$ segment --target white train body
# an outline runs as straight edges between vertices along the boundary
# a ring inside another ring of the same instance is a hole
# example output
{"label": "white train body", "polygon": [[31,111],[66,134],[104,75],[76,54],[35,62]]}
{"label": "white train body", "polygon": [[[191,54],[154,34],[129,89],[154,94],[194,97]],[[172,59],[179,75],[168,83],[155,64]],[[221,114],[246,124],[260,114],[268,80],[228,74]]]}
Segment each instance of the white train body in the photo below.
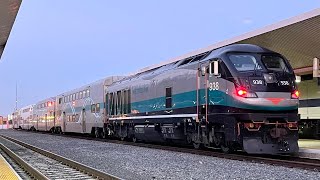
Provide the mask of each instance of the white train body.
{"label": "white train body", "polygon": [[56,127],[55,131],[63,132],[86,133],[91,133],[96,129],[103,127],[103,122],[105,118],[104,111],[104,87],[109,85],[123,77],[114,76],[103,79],[82,87],[61,94],[56,97]]}
{"label": "white train body", "polygon": [[32,130],[47,131],[51,130],[54,128],[55,120],[54,116],[55,108],[55,97],[51,97],[41,101],[36,104],[34,110],[33,118],[31,121],[32,126],[31,128]]}
{"label": "white train body", "polygon": [[45,99],[35,104],[24,107],[18,110],[13,113],[13,125],[16,129],[20,128],[30,130],[60,132],[89,133],[91,133],[102,128],[105,121],[104,92],[111,84],[123,78],[122,76],[112,76],[76,89],[66,92],[55,97]]}
{"label": "white train body", "polygon": [[33,110],[35,105],[31,105],[24,107],[20,109],[20,128],[27,130],[29,130],[32,126],[33,114]]}

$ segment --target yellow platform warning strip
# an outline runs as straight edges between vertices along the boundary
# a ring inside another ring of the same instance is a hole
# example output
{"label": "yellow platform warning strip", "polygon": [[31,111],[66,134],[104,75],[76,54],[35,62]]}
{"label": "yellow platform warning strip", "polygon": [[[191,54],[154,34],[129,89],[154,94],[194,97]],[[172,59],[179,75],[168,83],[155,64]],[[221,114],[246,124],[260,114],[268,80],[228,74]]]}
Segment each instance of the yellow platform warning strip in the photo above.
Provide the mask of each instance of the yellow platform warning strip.
{"label": "yellow platform warning strip", "polygon": [[20,176],[19,176],[11,166],[4,158],[0,153],[0,179],[3,180],[21,180]]}
{"label": "yellow platform warning strip", "polygon": [[315,149],[320,149],[320,140],[308,139],[299,139],[299,142],[298,143],[300,148]]}

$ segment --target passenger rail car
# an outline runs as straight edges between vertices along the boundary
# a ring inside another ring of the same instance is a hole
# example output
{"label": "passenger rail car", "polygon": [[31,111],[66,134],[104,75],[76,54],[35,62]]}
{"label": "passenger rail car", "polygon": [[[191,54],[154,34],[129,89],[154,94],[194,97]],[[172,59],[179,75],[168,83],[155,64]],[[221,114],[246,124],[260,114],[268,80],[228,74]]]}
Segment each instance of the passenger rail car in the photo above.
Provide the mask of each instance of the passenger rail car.
{"label": "passenger rail car", "polygon": [[221,147],[223,151],[227,152],[240,149],[252,154],[261,153],[271,154],[292,153],[298,152],[298,128],[297,124],[299,117],[297,112],[299,94],[295,82],[295,76],[292,68],[283,56],[275,52],[253,45],[243,45],[231,45],[169,64],[128,77],[110,86],[106,91],[106,98],[108,122],[103,132],[111,136],[136,140],[155,141],[185,142],[189,144],[193,144],[196,149],[201,146],[212,147]]}
{"label": "passenger rail car", "polygon": [[41,101],[36,104],[33,113],[33,118],[29,124],[31,124],[31,130],[46,131],[52,131],[55,125],[55,97],[51,97]]}
{"label": "passenger rail car", "polygon": [[104,79],[90,84],[86,86],[72,90],[73,91],[66,92],[56,97],[57,104],[56,105],[56,119],[57,119],[54,131],[59,132],[89,133],[91,133],[99,135],[102,130],[105,117],[104,110],[104,87],[107,88],[111,84],[116,81],[122,78],[121,76],[112,76]]}
{"label": "passenger rail car", "polygon": [[299,129],[299,136],[305,138],[320,138],[320,88],[319,90],[320,82],[320,78],[315,78],[314,79],[313,74],[304,74],[306,75],[301,75],[301,81],[298,86],[301,93],[300,103],[299,108],[299,114],[301,114],[301,120],[299,124],[300,128]]}
{"label": "passenger rail car", "polygon": [[34,105],[31,105],[21,108],[20,112],[21,120],[20,128],[22,129],[29,130],[32,126],[31,121],[32,123],[33,115],[33,111]]}
{"label": "passenger rail car", "polygon": [[20,110],[15,110],[12,114],[13,128],[16,129],[20,128],[21,127],[20,123],[21,125],[21,121]]}
{"label": "passenger rail car", "polygon": [[[299,93],[295,83],[295,75],[288,61],[280,54],[255,45],[243,44],[236,44],[227,46],[200,54],[126,77],[110,77],[83,87],[72,90],[38,103],[35,107],[32,122],[34,129],[47,131],[62,132],[90,133],[98,137],[114,137],[136,141],[144,141],[182,143],[190,144],[197,148],[204,147],[219,147],[225,152],[230,152],[239,149],[252,154],[290,154],[298,152],[298,122],[300,118],[298,114]],[[52,102],[51,106],[47,103]]]}

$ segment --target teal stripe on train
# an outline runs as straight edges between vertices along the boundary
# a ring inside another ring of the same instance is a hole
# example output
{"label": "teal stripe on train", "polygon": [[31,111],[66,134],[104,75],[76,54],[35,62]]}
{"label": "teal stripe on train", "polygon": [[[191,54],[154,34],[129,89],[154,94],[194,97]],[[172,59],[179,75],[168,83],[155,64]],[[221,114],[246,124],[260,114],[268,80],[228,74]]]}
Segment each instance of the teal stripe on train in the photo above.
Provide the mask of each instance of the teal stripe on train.
{"label": "teal stripe on train", "polygon": [[[209,100],[209,105],[215,105],[228,106],[236,108],[259,110],[281,111],[288,110],[293,110],[299,108],[296,106],[283,107],[279,106],[273,106],[269,107],[265,106],[251,105],[245,104],[239,101],[237,101],[231,96],[221,91],[208,91],[210,97]],[[143,101],[135,102],[131,104],[131,109],[139,112],[140,113],[156,111],[166,111],[165,104],[165,96],[161,97]],[[195,107],[197,103],[196,104],[197,98],[196,100],[197,91],[190,91],[182,93],[173,95],[172,100],[172,109],[178,109],[190,107]],[[199,92],[200,104],[205,104],[205,100],[204,96],[206,91],[202,88]],[[81,112],[83,108],[82,106],[80,107],[75,107],[75,112]],[[65,111],[67,113],[72,113],[71,107],[67,107]],[[100,113],[104,107],[104,103],[100,103]],[[91,105],[86,105],[85,109],[91,111]]]}
{"label": "teal stripe on train", "polygon": [[[298,106],[288,106],[284,107],[278,106],[268,106],[250,105],[236,100],[231,96],[221,91],[209,91],[209,105],[215,105],[228,106],[236,108],[248,109],[257,110],[282,111],[287,110],[293,110],[298,108]],[[165,97],[161,97],[143,101],[141,101],[132,103],[131,107],[132,110],[136,110],[140,113],[166,110],[165,105]],[[178,94],[173,95],[172,100],[172,109],[177,109],[196,106],[196,97],[197,91],[189,91],[191,92],[186,92]],[[202,88],[199,93],[200,104],[204,104],[205,100],[204,96],[206,91]]]}

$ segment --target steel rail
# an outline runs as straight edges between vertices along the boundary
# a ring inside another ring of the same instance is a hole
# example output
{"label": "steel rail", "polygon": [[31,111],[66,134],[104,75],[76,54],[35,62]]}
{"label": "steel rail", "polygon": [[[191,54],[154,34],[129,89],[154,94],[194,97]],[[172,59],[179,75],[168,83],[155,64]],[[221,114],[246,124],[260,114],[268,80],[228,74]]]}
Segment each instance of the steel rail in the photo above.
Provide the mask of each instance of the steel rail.
{"label": "steel rail", "polygon": [[33,167],[26,162],[16,154],[13,152],[8,148],[1,143],[0,144],[0,149],[4,152],[14,161],[23,169],[33,177],[36,179],[43,180],[47,180],[49,179],[45,176],[43,174]]}
{"label": "steel rail", "polygon": [[262,155],[250,155],[243,153],[232,154],[228,154],[216,151],[193,149],[183,147],[171,146],[155,144],[145,143],[136,143],[132,142],[115,140],[96,138],[85,136],[80,136],[60,134],[52,134],[44,132],[40,132],[40,133],[53,135],[65,137],[97,141],[111,143],[127,145],[149,148],[154,149],[158,149],[176,152],[180,152],[185,153],[200,155],[215,157],[227,159],[257,163],[263,163],[271,165],[283,166],[291,168],[309,169],[315,171],[320,171],[320,159],[301,158],[296,156],[266,155],[268,156]]}
{"label": "steel rail", "polygon": [[112,175],[90,167],[72,160],[61,156],[56,154],[42,149],[29,144],[25,143],[13,138],[7,136],[1,135],[0,136],[1,137],[8,140],[20,145],[24,147],[39,153],[50,158],[61,162],[66,165],[70,167],[78,170],[88,174],[98,179],[109,180],[118,180],[122,178],[117,177]]}

